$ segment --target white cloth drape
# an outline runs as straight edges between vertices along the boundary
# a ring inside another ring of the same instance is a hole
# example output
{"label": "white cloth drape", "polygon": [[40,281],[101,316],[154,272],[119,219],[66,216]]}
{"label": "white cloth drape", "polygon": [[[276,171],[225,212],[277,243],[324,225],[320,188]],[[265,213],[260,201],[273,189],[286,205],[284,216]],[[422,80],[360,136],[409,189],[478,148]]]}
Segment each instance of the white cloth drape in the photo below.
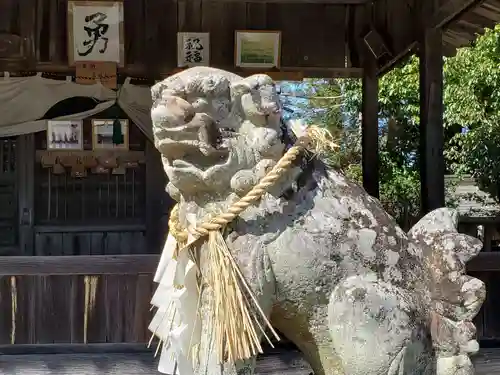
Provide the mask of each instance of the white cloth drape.
{"label": "white cloth drape", "polygon": [[130,78],[126,78],[124,83],[119,90],[119,95],[117,99],[118,104],[128,116],[151,141],[153,141],[153,135],[151,117],[151,109],[152,103],[151,92],[149,87],[133,85],[130,82]]}
{"label": "white cloth drape", "polygon": [[152,140],[152,128],[150,115],[151,101],[150,87],[132,85],[128,77],[118,92],[119,93],[105,87],[100,83],[89,85],[82,85],[73,82],[69,79],[61,81],[44,78],[39,74],[32,77],[8,77],[0,78],[0,137],[14,136],[42,131],[47,129],[47,120],[40,120],[51,107],[63,100],[73,97],[86,97],[93,98],[100,103],[91,110],[59,117],[54,119],[83,119],[101,112],[110,107],[116,102],[147,137]]}

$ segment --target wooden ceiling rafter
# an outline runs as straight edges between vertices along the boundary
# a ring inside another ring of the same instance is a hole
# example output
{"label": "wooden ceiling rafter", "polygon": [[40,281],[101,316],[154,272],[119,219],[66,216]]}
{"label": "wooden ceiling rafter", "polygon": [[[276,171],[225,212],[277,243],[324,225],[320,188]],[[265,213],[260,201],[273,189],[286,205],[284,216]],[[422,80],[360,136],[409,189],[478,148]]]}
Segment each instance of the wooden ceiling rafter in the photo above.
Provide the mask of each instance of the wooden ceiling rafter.
{"label": "wooden ceiling rafter", "polygon": [[[496,23],[500,22],[500,0],[448,0],[441,5],[434,13],[426,25],[427,28],[443,28],[443,48],[446,56],[451,56],[455,54],[457,48],[463,47],[468,45],[479,35],[484,33],[484,29],[488,27],[493,27]],[[407,47],[403,49],[390,61],[379,68],[378,74],[382,75],[391,69],[407,56],[415,51],[418,45],[418,41],[412,41]]]}
{"label": "wooden ceiling rafter", "polygon": [[[391,52],[392,56],[379,60],[379,74],[385,72],[414,51],[420,37],[421,24],[419,14],[422,0],[167,0],[160,2],[154,0],[140,1],[126,0],[125,14],[133,20],[125,25],[127,35],[137,35],[138,44],[126,38],[126,69],[120,69],[119,73],[134,76],[164,76],[176,67],[176,36],[178,31],[205,31],[213,34],[212,43],[211,64],[215,67],[231,70],[238,74],[246,75],[256,71],[239,69],[231,65],[235,57],[229,51],[234,48],[234,30],[282,30],[282,67],[275,74],[301,73],[306,77],[360,77],[362,72],[360,58],[365,48],[362,37],[371,26],[380,33],[384,44]],[[454,49],[466,45],[486,28],[500,21],[500,0],[440,0],[440,5],[426,25],[443,28],[443,45],[446,55],[453,53]],[[59,28],[53,26],[44,40],[36,40],[27,47],[28,51],[23,61],[9,61],[5,55],[0,60],[0,70],[16,71],[20,73],[35,69],[52,74],[73,74],[73,70],[66,65],[65,27]],[[65,8],[51,2],[36,0],[24,0],[33,3],[48,5],[44,12],[50,15],[50,23],[35,22],[32,29],[24,31],[19,35],[27,40],[33,35],[42,35],[44,25],[58,25],[65,17]],[[7,31],[15,33],[20,31],[9,28],[19,14],[19,7],[14,0],[6,0],[12,4],[5,7],[4,24]],[[166,15],[167,19],[159,19],[158,14]],[[308,24],[307,30],[296,26]],[[135,68],[142,64],[149,68]],[[136,19],[132,15],[143,15]]]}
{"label": "wooden ceiling rafter", "polygon": [[486,0],[448,0],[447,2],[438,8],[438,9],[431,18],[429,23],[426,27],[432,28],[436,28],[445,27],[449,23],[454,20],[462,14],[473,7],[479,6],[479,5]]}
{"label": "wooden ceiling rafter", "polygon": [[[340,5],[362,5],[370,2],[373,0],[200,0],[203,2],[217,2],[240,3],[268,4],[270,3],[285,4],[291,4],[295,3],[304,4],[317,4]],[[186,1],[182,0],[180,1]]]}

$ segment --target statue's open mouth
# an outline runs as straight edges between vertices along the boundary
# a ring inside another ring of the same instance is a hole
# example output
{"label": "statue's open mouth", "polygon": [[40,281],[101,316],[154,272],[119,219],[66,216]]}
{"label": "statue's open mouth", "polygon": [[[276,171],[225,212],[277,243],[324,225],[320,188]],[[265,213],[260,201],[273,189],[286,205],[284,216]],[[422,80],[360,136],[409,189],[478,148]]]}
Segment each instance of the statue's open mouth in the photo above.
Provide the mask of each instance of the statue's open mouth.
{"label": "statue's open mouth", "polygon": [[164,155],[171,167],[172,167],[178,170],[195,168],[204,171],[214,166],[223,164],[227,162],[229,155],[229,149],[220,147],[216,148],[203,142],[195,141],[184,141],[178,142],[172,141],[170,152]]}
{"label": "statue's open mouth", "polygon": [[228,160],[230,153],[230,138],[234,137],[236,133],[231,129],[224,128],[216,130],[217,134],[210,143],[198,140],[189,139],[185,140],[177,140],[169,139],[165,140],[162,148],[166,151],[163,153],[171,167],[178,170],[195,168],[204,171],[214,166],[225,164]]}

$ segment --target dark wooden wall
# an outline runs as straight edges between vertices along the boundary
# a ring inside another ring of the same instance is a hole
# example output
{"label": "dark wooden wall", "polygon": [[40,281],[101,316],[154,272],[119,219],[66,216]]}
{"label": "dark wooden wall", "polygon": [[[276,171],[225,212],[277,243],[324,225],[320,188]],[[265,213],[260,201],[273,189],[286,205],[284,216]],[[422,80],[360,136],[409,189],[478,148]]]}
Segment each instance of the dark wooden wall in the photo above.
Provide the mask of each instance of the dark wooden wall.
{"label": "dark wooden wall", "polygon": [[413,41],[417,39],[420,27],[419,20],[419,10],[422,5],[422,1],[416,0],[406,0],[402,1],[392,0],[378,0],[374,2],[373,9],[365,12],[372,12],[366,16],[372,19],[373,26],[379,34],[383,37],[391,52],[394,56],[400,54]]}
{"label": "dark wooden wall", "polygon": [[[282,66],[292,68],[323,68],[325,74],[331,69],[343,69],[351,67],[361,67],[360,56],[364,47],[362,37],[373,27],[381,34],[394,55],[407,46],[415,37],[416,14],[415,9],[417,1],[377,0],[374,6],[340,4],[290,3],[225,2],[194,0],[124,0],[126,63],[128,67],[147,67],[149,72],[167,72],[176,67],[176,31],[197,32],[211,32],[211,62],[214,67],[231,68],[234,64],[234,31],[242,29],[269,30],[282,30]],[[33,69],[43,63],[47,63],[46,67],[65,66],[67,62],[67,0],[3,0],[0,5],[0,32],[15,34],[26,39],[24,55],[29,61],[25,64]]]}
{"label": "dark wooden wall", "polygon": [[[108,262],[103,262],[102,256],[83,256],[77,257],[50,257],[54,262],[47,261],[47,257],[0,257],[0,262],[11,267],[11,271],[3,272],[0,278],[0,345],[19,344],[82,344],[86,336],[86,343],[146,343],[150,336],[147,327],[152,317],[149,302],[153,292],[152,271],[158,259],[155,255],[148,264],[146,274],[139,257],[125,255],[105,258]],[[93,296],[86,300],[85,285],[86,277],[82,274],[93,274],[95,286]],[[56,250],[62,250],[63,243],[56,244]],[[68,261],[73,261],[73,266],[68,266]],[[85,310],[88,317],[85,325]],[[7,275],[9,272],[16,276]]]}
{"label": "dark wooden wall", "polygon": [[[0,139],[0,261],[10,265],[15,258],[37,265],[27,267],[30,273],[18,268],[0,275],[0,344],[84,343],[84,314],[88,311],[87,343],[147,342],[149,338],[147,330],[151,315],[149,302],[153,291],[153,262],[145,271],[133,257],[139,254],[159,254],[167,231],[166,220],[171,204],[164,189],[166,183],[158,152],[134,124],[130,121],[129,142],[131,152],[143,153],[145,162],[126,170],[125,174],[89,174],[83,178],[74,178],[68,173],[58,175],[43,167],[37,155],[46,149],[46,132],[17,137]],[[76,98],[54,106],[45,117],[58,116],[87,109],[78,107],[84,105],[81,99]],[[84,150],[92,150],[91,119],[85,119],[83,126]],[[93,274],[94,291],[91,306],[85,307],[85,280]],[[97,269],[98,257],[113,257],[106,268]],[[114,108],[99,114],[99,118],[110,118],[118,113]],[[65,262],[74,258],[78,267],[69,272]],[[62,259],[49,270],[43,268],[52,260]],[[119,118],[125,118],[125,113],[120,113]]]}
{"label": "dark wooden wall", "polygon": [[464,218],[461,223],[459,229],[462,232],[480,238],[483,242],[483,249],[479,255],[469,263],[468,270],[471,275],[480,279],[486,284],[487,292],[487,297],[480,312],[476,318],[476,324],[478,332],[478,337],[483,341],[491,341],[498,345],[500,342],[500,292],[497,287],[500,283],[500,221],[496,218]]}
{"label": "dark wooden wall", "polygon": [[15,138],[0,138],[0,227],[0,247],[9,248],[16,245],[18,232],[17,225],[17,184],[16,177],[17,179],[16,147],[17,143]]}

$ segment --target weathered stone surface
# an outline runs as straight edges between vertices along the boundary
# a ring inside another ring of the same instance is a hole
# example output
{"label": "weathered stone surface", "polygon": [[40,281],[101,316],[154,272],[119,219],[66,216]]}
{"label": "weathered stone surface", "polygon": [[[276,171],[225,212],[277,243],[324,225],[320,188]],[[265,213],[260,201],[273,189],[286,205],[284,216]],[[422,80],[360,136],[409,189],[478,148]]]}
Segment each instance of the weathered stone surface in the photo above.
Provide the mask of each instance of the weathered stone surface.
{"label": "weathered stone surface", "polygon": [[[406,235],[376,200],[336,171],[327,168],[317,160],[299,165],[288,172],[279,184],[232,223],[227,239],[228,244],[274,326],[299,347],[317,375],[469,375],[474,373],[468,355],[478,349],[471,320],[478,311],[485,297],[485,287],[481,281],[465,275],[465,262],[478,253],[482,246],[478,240],[456,232],[457,216],[453,210],[441,209],[428,214]],[[172,76],[154,86],[152,115],[156,145],[162,155],[165,171],[170,181],[167,189],[180,204],[180,221],[187,226],[189,214],[201,221],[209,215],[223,211],[234,201],[246,193],[282,156],[291,136],[283,126],[279,102],[273,82],[265,74],[244,78],[214,68],[196,67]],[[253,363],[218,365],[211,346],[211,330],[205,318],[196,374],[251,374]]]}

